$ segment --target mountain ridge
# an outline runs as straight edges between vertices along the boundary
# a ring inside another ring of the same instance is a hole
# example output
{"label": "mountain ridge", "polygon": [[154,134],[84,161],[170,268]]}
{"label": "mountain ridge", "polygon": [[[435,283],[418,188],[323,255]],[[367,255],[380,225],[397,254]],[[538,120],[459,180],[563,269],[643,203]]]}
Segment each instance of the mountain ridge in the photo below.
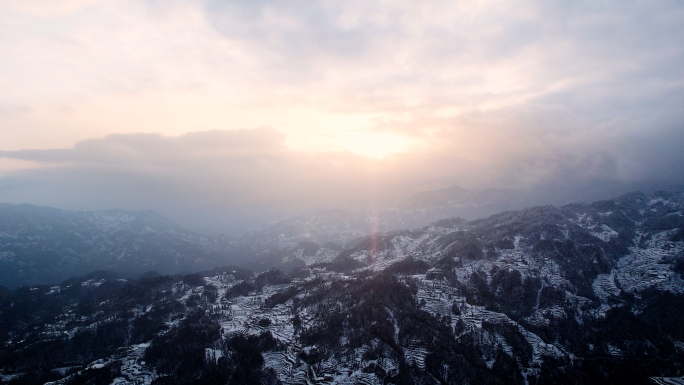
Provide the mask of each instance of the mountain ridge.
{"label": "mountain ridge", "polygon": [[90,383],[195,384],[228,383],[282,384],[367,384],[402,383],[615,384],[682,383],[684,368],[684,192],[659,192],[651,194],[635,193],[594,203],[536,207],[506,212],[479,220],[443,219],[423,228],[371,234],[336,252],[330,259],[316,260],[316,252],[310,252],[311,263],[288,274],[276,269],[253,273],[231,267],[186,276],[151,276],[133,281],[94,274],[54,286],[46,285],[0,291],[0,378],[5,382],[70,384]]}
{"label": "mountain ridge", "polygon": [[209,247],[212,242],[210,238],[203,237],[186,230],[160,215],[150,211],[131,212],[117,209],[104,211],[90,212],[63,210],[39,206],[0,204],[0,283],[10,287],[36,283],[55,283],[75,275],[85,274],[95,270],[108,269],[127,276],[136,275],[148,270],[159,270],[169,274],[211,267],[219,262],[221,255]]}
{"label": "mountain ridge", "polygon": [[[134,277],[145,271],[156,270],[164,274],[197,271],[227,264],[232,264],[259,271],[266,270],[274,266],[286,271],[332,261],[342,250],[367,241],[369,234],[397,231],[419,230],[425,226],[405,226],[418,213],[419,222],[429,219],[431,214],[420,216],[426,211],[394,209],[372,213],[338,209],[297,216],[236,236],[208,237],[196,234],[151,211],[132,212],[118,209],[94,212],[71,211],[30,205],[0,204],[0,284],[11,287],[37,283],[56,283],[75,275],[82,275],[94,270],[108,269],[128,277]],[[591,204],[569,204],[555,210],[584,210],[592,205],[643,204],[648,199],[664,199],[679,193],[656,192],[650,195],[642,193],[630,193],[614,199],[595,202]],[[467,222],[476,224],[499,220],[510,213],[531,212],[539,208],[529,208],[521,210],[505,212]],[[442,218],[432,222],[461,220]],[[622,221],[634,220],[620,217]]]}

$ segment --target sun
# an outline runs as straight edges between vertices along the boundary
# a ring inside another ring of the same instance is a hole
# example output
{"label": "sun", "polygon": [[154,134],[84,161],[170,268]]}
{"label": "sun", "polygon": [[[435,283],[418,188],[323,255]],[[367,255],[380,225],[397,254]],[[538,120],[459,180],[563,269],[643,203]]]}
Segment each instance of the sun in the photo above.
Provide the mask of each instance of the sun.
{"label": "sun", "polygon": [[405,136],[389,132],[381,132],[366,130],[329,130],[322,133],[319,130],[319,135],[307,135],[303,138],[304,135],[288,135],[287,145],[292,148],[298,150],[321,152],[326,152],[331,151],[335,152],[346,151],[376,159],[382,159],[393,154],[405,152],[415,145],[414,141]]}
{"label": "sun", "polygon": [[411,141],[403,136],[386,132],[376,132],[360,131],[362,132],[347,133],[339,138],[340,142],[339,145],[345,150],[377,159],[383,159],[389,155],[405,151],[411,147]]}

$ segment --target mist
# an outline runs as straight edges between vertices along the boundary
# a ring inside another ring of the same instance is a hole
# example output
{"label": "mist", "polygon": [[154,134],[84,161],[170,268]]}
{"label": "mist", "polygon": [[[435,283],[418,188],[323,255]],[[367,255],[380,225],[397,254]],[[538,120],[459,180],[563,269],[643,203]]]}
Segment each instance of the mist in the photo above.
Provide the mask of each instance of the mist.
{"label": "mist", "polygon": [[0,200],[12,203],[30,203],[79,210],[97,210],[115,208],[134,210],[152,209],[196,231],[207,234],[238,233],[251,226],[321,209],[344,208],[371,210],[397,206],[417,192],[457,185],[470,189],[503,188],[534,196],[530,204],[558,204],[611,197],[631,190],[675,189],[684,184],[683,156],[679,150],[684,143],[682,131],[666,130],[643,135],[618,135],[610,128],[601,133],[572,133],[564,136],[542,135],[533,128],[513,130],[507,124],[496,130],[487,116],[489,130],[476,130],[471,134],[456,131],[428,147],[379,159],[348,152],[304,152],[291,149],[284,145],[285,135],[272,129],[197,132],[175,137],[152,134],[115,135],[80,142],[70,149],[3,151],[2,157],[34,162],[40,166],[11,173],[0,178]]}

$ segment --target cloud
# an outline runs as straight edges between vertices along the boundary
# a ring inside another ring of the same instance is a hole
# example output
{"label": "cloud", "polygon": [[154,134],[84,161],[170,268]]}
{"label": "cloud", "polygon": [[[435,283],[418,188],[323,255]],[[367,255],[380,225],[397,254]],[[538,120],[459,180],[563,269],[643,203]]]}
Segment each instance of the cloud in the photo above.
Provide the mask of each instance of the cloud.
{"label": "cloud", "polygon": [[366,205],[372,203],[367,191],[374,186],[379,167],[377,160],[349,153],[310,154],[293,151],[283,145],[284,135],[271,129],[199,132],[173,137],[151,134],[116,135],[80,142],[71,149],[2,151],[0,157],[36,162],[45,166],[7,175],[0,179],[0,200],[12,202],[30,202],[70,208],[95,209],[118,207],[133,209],[152,208],[204,231],[214,232],[221,226],[245,226],[245,221],[270,219],[307,210],[344,205]]}
{"label": "cloud", "polygon": [[[383,110],[428,110],[449,107],[478,107],[485,103],[505,104],[522,102],[560,92],[578,93],[587,99],[624,96],[624,88],[641,95],[645,84],[650,89],[681,85],[682,69],[677,64],[684,54],[682,33],[683,7],[674,3],[645,4],[640,2],[614,3],[575,2],[570,5],[531,1],[438,2],[420,3],[405,1],[373,3],[351,1],[342,3],[258,1],[252,2],[232,2],[208,1],[205,9],[207,18],[224,37],[239,44],[260,61],[267,82],[288,84],[300,89],[314,82],[330,86],[347,101],[355,100],[351,94],[362,95],[356,107],[369,106]],[[586,86],[593,95],[580,92]]]}
{"label": "cloud", "polygon": [[684,186],[684,111],[684,6],[676,2],[651,2],[439,1],[230,1],[72,1],[48,5],[39,1],[0,3],[0,50],[4,53],[0,66],[0,170],[0,200],[39,203],[72,208],[151,208],[201,229],[238,226],[254,214],[260,220],[323,207],[392,205],[418,191],[455,185],[569,191]]}
{"label": "cloud", "polygon": [[682,94],[684,74],[684,8],[679,3],[593,2],[552,3],[537,1],[382,2],[240,1],[128,1],[69,2],[59,6],[11,2],[0,3],[0,23],[8,33],[0,37],[0,48],[5,54],[0,66],[0,105],[28,106],[22,117],[5,118],[0,112],[0,124],[9,128],[0,134],[4,149],[68,147],[81,140],[113,133],[158,132],[170,135],[199,131],[271,126],[287,133],[288,146],[299,149],[360,151],[346,137],[379,129],[398,140],[394,152],[420,142],[426,133],[450,128],[440,123],[467,118],[472,112],[533,107],[564,107],[592,124],[650,113]]}
{"label": "cloud", "polygon": [[[475,188],[499,187],[530,191],[537,189],[570,195],[597,196],[607,187],[627,190],[634,186],[684,186],[684,158],[680,150],[684,142],[684,133],[676,128],[647,135],[637,131],[631,136],[607,124],[603,129],[569,130],[564,125],[576,123],[566,110],[541,108],[474,115],[457,130],[437,134],[428,145],[413,152],[377,159],[346,152],[302,152],[284,146],[285,135],[272,129],[197,132],[175,137],[152,134],[115,135],[80,142],[71,149],[2,151],[0,157],[40,163],[44,166],[20,171],[0,177],[0,201],[27,202],[77,209],[103,209],[117,207],[129,209],[153,209],[197,230],[210,233],[239,231],[247,225],[323,208],[339,207],[362,208],[381,208],[396,205],[418,191],[457,184]],[[555,122],[557,129],[548,129]]]}

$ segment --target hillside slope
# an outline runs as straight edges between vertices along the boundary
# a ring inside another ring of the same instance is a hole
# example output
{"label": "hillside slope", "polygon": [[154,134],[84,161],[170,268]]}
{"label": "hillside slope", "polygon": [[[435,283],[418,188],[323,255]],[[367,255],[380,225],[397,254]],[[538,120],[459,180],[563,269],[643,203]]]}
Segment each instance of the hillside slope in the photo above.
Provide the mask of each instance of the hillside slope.
{"label": "hillside slope", "polygon": [[314,263],[289,275],[274,269],[256,275],[233,267],[195,275],[124,281],[95,276],[72,280],[58,286],[41,286],[0,292],[0,373],[3,381],[29,384],[56,381],[61,384],[94,383],[198,384],[223,383],[302,384],[459,384],[464,383],[567,384],[681,383],[684,364],[684,193],[639,194],[635,192],[613,200],[557,208],[549,206],[504,213],[478,221],[442,220],[422,229],[377,234],[339,252],[327,262]]}
{"label": "hillside slope", "polygon": [[149,211],[135,212],[116,210],[93,212],[70,211],[29,205],[0,204],[0,284],[10,287],[43,283],[56,283],[73,276],[85,274],[95,270],[109,270],[125,276],[137,276],[145,271],[156,270],[168,274],[206,269],[225,263],[225,255],[219,252],[214,245],[213,239],[193,234],[159,215]]}

